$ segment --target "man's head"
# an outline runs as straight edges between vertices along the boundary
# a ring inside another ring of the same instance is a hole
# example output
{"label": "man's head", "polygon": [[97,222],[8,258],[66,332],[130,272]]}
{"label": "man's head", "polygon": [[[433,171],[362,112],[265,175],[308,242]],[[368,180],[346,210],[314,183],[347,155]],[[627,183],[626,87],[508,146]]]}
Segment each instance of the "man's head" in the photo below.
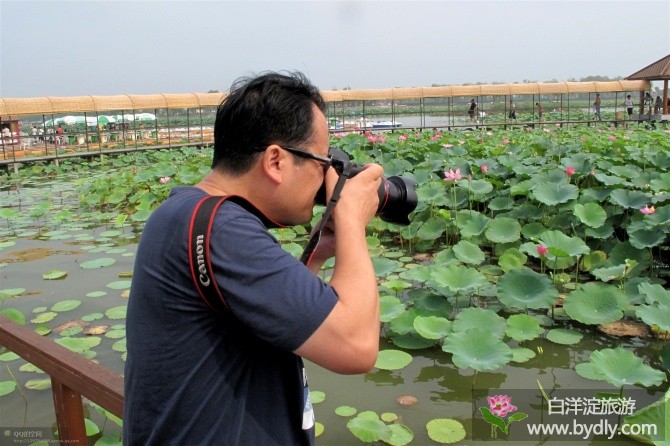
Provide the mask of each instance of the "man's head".
{"label": "man's head", "polygon": [[318,89],[313,85],[300,72],[283,74],[277,73],[266,73],[256,77],[239,79],[233,85],[228,95],[218,107],[214,131],[214,152],[212,168],[230,174],[242,174],[250,168],[259,155],[271,144],[292,147],[301,147],[312,137],[314,117],[314,105],[324,113],[325,103]]}

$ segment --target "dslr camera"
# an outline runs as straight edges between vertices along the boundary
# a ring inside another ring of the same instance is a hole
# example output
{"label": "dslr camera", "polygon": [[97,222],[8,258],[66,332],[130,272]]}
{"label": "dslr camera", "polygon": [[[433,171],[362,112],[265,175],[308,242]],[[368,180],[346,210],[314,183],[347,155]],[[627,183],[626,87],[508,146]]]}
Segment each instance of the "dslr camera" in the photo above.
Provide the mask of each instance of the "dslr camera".
{"label": "dslr camera", "polygon": [[[416,208],[418,200],[417,195],[415,190],[416,182],[412,179],[399,176],[392,176],[388,178],[382,176],[382,181],[378,190],[379,206],[376,214],[384,221],[392,223],[405,225],[409,224],[408,215]],[[364,170],[364,167],[351,162],[349,157],[345,152],[331,147],[330,152],[332,159],[332,166],[340,176],[346,175],[346,178],[351,178]],[[316,204],[326,205],[325,182],[317,193]]]}

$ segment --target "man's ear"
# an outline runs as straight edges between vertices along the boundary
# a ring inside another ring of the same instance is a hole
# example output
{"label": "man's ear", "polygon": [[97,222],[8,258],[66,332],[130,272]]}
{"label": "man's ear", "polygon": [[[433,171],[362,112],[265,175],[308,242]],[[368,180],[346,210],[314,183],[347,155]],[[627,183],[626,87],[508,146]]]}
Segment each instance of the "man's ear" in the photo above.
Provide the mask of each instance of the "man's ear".
{"label": "man's ear", "polygon": [[282,176],[287,166],[287,153],[275,144],[271,144],[263,153],[261,163],[262,169],[265,175],[277,184],[280,184],[282,180]]}

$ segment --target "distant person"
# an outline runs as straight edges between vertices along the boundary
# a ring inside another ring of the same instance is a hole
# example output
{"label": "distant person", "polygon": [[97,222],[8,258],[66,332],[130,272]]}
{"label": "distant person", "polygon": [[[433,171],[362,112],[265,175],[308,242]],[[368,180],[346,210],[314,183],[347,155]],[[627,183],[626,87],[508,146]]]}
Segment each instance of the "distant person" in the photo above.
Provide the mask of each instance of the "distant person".
{"label": "distant person", "polygon": [[596,96],[594,103],[593,102],[594,108],[594,119],[595,117],[598,121],[602,121],[601,114],[601,98],[600,93],[597,93]]}
{"label": "distant person", "polygon": [[476,122],[477,103],[474,98],[471,101],[468,112],[470,118],[470,122]]}
{"label": "distant person", "polygon": [[653,99],[649,92],[646,92],[644,98],[644,108],[648,110],[648,114],[651,115],[652,113]]}
{"label": "distant person", "polygon": [[516,120],[516,113],[515,104],[511,98],[509,104],[510,109],[509,114],[509,119],[514,120]]}
{"label": "distant person", "polygon": [[661,97],[659,96],[661,95],[657,95],[654,106],[654,114],[659,114],[659,113],[662,109],[663,106]]}
{"label": "distant person", "polygon": [[544,110],[542,106],[539,102],[536,102],[535,104],[538,109],[538,112],[539,122],[543,122],[543,116]]}
{"label": "distant person", "polygon": [[632,95],[627,95],[624,103],[627,110],[628,118],[630,119],[632,118],[633,110],[633,102],[631,96]]}

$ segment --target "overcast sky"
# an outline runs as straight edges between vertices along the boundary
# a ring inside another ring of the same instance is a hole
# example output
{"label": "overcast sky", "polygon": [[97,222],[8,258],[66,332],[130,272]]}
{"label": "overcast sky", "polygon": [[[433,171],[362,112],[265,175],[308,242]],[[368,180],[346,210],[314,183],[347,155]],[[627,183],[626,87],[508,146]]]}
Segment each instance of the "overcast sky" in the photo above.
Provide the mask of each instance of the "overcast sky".
{"label": "overcast sky", "polygon": [[358,1],[117,1],[62,1],[0,0],[0,97],[68,96],[205,92],[209,90],[226,91],[237,77],[269,70],[302,70],[320,89],[409,87],[448,84],[565,80],[593,75],[627,76],[670,53],[670,0],[648,1]]}

